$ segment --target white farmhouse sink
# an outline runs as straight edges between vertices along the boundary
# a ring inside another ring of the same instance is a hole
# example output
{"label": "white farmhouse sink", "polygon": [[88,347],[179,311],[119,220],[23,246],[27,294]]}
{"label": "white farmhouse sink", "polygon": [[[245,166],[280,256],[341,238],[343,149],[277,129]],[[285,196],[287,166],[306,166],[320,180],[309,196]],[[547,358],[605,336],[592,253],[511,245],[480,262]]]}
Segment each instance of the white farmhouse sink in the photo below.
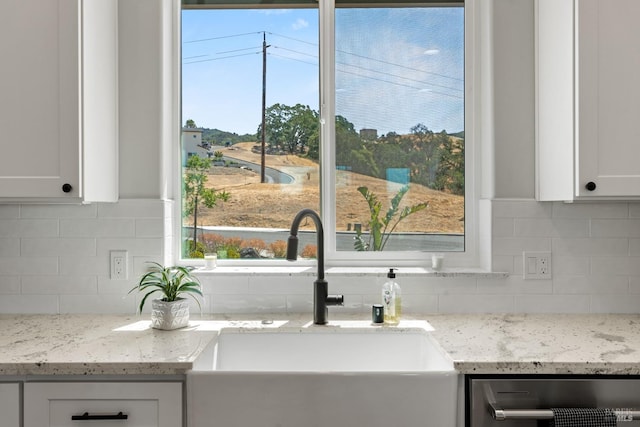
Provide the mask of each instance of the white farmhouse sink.
{"label": "white farmhouse sink", "polygon": [[202,427],[214,425],[229,427],[321,427],[385,427],[399,425],[407,427],[447,427],[456,425],[456,414],[458,377],[449,358],[426,331],[389,328],[340,329],[313,327],[309,328],[272,330],[266,329],[222,330],[218,339],[187,374],[187,402],[189,427]]}
{"label": "white farmhouse sink", "polygon": [[314,330],[278,332],[250,331],[222,331],[218,339],[210,368],[219,371],[253,371],[266,372],[270,371],[299,372],[405,372],[428,371],[453,371],[452,361],[440,350],[437,344],[428,333],[419,331],[386,332],[375,330],[319,331]]}

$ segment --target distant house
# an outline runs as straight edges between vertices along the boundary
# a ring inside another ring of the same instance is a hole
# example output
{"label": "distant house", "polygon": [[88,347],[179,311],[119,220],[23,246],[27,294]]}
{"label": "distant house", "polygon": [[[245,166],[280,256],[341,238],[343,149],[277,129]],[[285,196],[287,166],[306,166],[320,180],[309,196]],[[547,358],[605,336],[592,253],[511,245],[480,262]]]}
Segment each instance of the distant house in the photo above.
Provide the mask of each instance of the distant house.
{"label": "distant house", "polygon": [[191,156],[198,155],[205,158],[210,157],[208,147],[203,145],[202,138],[203,129],[197,128],[182,128],[182,138],[181,136],[183,166],[186,165],[186,159]]}

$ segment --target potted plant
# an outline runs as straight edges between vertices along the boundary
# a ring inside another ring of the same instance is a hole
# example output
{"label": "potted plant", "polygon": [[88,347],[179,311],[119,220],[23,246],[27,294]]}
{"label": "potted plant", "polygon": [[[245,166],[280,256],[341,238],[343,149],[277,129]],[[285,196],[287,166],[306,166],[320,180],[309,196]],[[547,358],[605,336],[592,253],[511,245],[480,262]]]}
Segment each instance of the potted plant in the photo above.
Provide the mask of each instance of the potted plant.
{"label": "potted plant", "polygon": [[162,293],[163,297],[152,300],[151,323],[152,328],[166,330],[178,329],[188,325],[189,317],[189,309],[188,300],[182,295],[187,295],[193,298],[200,308],[200,302],[195,295],[203,296],[200,283],[197,278],[191,275],[192,268],[177,266],[166,267],[152,261],[152,266],[149,271],[140,278],[139,282],[129,293],[135,291],[146,292],[139,305],[139,312],[141,313],[148,297],[157,292]]}

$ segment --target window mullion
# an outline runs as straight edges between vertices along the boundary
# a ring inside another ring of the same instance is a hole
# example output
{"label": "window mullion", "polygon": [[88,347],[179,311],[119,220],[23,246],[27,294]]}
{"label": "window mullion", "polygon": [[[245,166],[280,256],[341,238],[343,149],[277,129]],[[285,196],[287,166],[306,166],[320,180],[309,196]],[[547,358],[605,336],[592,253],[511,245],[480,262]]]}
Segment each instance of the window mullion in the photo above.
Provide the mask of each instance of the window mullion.
{"label": "window mullion", "polygon": [[336,252],[336,217],[335,196],[336,192],[335,181],[335,132],[335,0],[320,0],[319,4],[320,30],[319,38],[320,42],[319,54],[320,60],[320,112],[321,130],[320,157],[321,185],[320,189],[321,195],[321,207],[325,230],[325,246],[329,262]]}

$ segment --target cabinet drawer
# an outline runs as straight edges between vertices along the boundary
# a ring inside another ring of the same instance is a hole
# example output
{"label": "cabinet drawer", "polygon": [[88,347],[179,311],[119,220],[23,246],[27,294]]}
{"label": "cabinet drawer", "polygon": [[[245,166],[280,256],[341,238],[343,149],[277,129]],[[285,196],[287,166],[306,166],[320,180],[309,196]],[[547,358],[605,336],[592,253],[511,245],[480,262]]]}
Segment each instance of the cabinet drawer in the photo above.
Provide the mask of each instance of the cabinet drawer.
{"label": "cabinet drawer", "polygon": [[16,383],[0,383],[0,407],[1,425],[4,427],[20,427],[20,385]]}
{"label": "cabinet drawer", "polygon": [[182,383],[162,383],[158,382],[142,383],[67,383],[53,382],[49,383],[24,383],[24,427],[54,427],[80,426],[89,423],[97,427],[179,427],[183,425]]}
{"label": "cabinet drawer", "polygon": [[86,399],[71,400],[63,399],[49,399],[49,406],[49,426],[63,427],[80,426],[89,421],[100,427],[121,427],[125,426],[146,427],[158,427],[159,401],[154,399],[122,400],[115,400],[98,399],[94,400]]}

